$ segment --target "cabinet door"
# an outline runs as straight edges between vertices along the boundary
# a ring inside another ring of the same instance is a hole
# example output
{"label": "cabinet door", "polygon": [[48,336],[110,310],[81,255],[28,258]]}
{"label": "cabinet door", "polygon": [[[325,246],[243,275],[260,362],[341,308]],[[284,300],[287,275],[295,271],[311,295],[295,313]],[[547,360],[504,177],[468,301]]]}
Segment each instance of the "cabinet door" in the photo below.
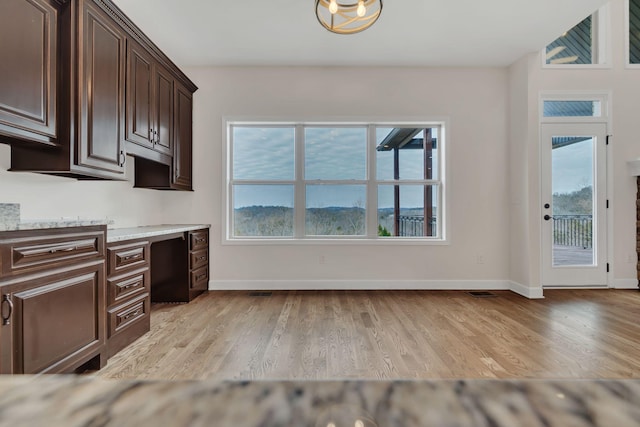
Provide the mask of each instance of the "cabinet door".
{"label": "cabinet door", "polygon": [[126,38],[122,31],[110,17],[89,2],[82,2],[82,17],[80,29],[81,60],[79,66],[79,91],[81,99],[80,106],[81,113],[79,138],[77,142],[78,157],[76,160],[79,165],[119,173],[124,173],[125,156],[123,143],[124,135],[124,74]]}
{"label": "cabinet door", "polygon": [[183,190],[192,190],[192,94],[185,88],[176,83],[175,88],[174,133],[175,137],[174,144],[174,151],[172,181],[172,188]]}
{"label": "cabinet door", "polygon": [[[98,262],[75,270],[67,271],[60,270],[49,276],[35,276],[2,288],[3,308],[2,344],[3,362],[2,367],[3,373],[20,373],[29,374],[67,372],[81,365],[104,350],[105,334],[104,262]],[[11,300],[12,309],[4,308],[10,304],[6,301]]]}
{"label": "cabinet door", "polygon": [[57,135],[56,116],[57,86],[57,40],[58,10],[45,0],[1,0],[0,5],[0,80],[0,133],[12,137],[54,145]]}
{"label": "cabinet door", "polygon": [[173,155],[173,141],[174,137],[173,132],[174,90],[173,77],[162,68],[158,66],[154,76],[155,115],[154,135],[155,141],[155,150],[169,155]]}
{"label": "cabinet door", "polygon": [[153,132],[152,89],[152,81],[153,65],[152,60],[148,53],[135,43],[130,42],[127,47],[127,61],[126,116],[126,140],[152,149],[154,138]]}

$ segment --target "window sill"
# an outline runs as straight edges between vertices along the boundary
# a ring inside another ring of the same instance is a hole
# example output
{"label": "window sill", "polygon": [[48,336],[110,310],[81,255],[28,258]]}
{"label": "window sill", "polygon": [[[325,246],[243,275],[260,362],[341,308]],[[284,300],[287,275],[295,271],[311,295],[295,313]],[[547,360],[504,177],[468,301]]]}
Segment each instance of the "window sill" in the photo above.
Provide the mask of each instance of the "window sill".
{"label": "window sill", "polygon": [[398,246],[435,246],[450,245],[449,240],[443,239],[409,238],[397,238],[371,239],[363,238],[359,239],[351,238],[326,238],[284,239],[278,238],[270,239],[245,238],[241,239],[222,239],[222,245],[269,246],[288,246],[311,245],[365,245]]}

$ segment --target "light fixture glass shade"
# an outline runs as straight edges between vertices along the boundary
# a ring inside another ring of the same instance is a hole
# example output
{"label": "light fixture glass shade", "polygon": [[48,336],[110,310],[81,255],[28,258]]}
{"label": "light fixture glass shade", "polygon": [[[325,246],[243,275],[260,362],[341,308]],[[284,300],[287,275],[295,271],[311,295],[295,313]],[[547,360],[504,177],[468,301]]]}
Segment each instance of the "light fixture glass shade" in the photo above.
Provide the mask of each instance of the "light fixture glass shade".
{"label": "light fixture glass shade", "polygon": [[[382,0],[316,0],[316,15],[320,23],[329,31],[339,34],[353,34],[364,30],[370,27],[378,18],[382,10],[383,4]],[[335,9],[337,3],[337,11],[333,14],[329,7],[333,4],[331,9]]]}

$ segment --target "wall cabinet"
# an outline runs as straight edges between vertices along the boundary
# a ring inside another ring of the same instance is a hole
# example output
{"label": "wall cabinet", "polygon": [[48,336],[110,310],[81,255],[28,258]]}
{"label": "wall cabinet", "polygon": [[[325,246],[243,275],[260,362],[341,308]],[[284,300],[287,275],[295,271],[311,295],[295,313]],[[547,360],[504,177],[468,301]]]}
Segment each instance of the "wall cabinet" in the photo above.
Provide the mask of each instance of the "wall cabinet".
{"label": "wall cabinet", "polygon": [[[127,49],[127,80],[126,103],[127,114],[126,119],[126,140],[130,142],[166,155],[173,155],[173,118],[174,80],[170,73],[154,60],[149,52],[136,43],[130,42]],[[145,153],[136,151],[134,146],[130,151],[140,153],[144,157]]]}
{"label": "wall cabinet", "polygon": [[19,142],[28,140],[49,145],[57,145],[57,113],[58,89],[57,85],[58,49],[57,42],[59,11],[60,6],[56,2],[45,0],[2,0],[0,4],[0,39],[2,43],[2,60],[0,64],[0,127],[0,133]]}
{"label": "wall cabinet", "polygon": [[0,275],[0,306],[2,324],[0,328],[0,374],[17,373],[31,374],[71,372],[83,366],[99,369],[106,363],[105,343],[106,339],[105,308],[105,269],[104,246],[106,229],[103,225],[76,229],[36,230],[0,233],[0,252],[2,268]]}
{"label": "wall cabinet", "polygon": [[[11,144],[11,170],[38,172],[79,178],[124,179],[127,154],[142,159],[142,168],[136,175],[136,186],[141,187],[190,190],[191,140],[191,98],[196,86],[109,0],[3,0],[0,4],[0,40],[13,40],[0,46],[0,142]],[[160,169],[163,182],[158,185]],[[144,160],[151,163],[148,172]],[[185,111],[188,98],[189,112]]]}

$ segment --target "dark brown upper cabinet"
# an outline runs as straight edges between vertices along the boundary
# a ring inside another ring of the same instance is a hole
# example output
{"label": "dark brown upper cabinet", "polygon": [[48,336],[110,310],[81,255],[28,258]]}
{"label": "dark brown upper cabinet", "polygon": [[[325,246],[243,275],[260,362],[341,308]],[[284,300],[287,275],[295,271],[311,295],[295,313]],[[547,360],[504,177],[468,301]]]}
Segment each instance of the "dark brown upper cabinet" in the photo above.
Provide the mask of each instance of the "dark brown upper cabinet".
{"label": "dark brown upper cabinet", "polygon": [[171,187],[174,189],[185,190],[187,191],[192,190],[192,107],[193,104],[192,93],[181,85],[176,85],[175,96],[175,149],[173,161],[173,171]]}
{"label": "dark brown upper cabinet", "polygon": [[138,175],[145,176],[148,167],[136,172],[136,186],[169,189],[190,189],[184,178],[176,181],[177,174],[191,174],[191,160],[183,157],[191,152],[191,129],[187,130],[177,116],[185,117],[185,111],[175,112],[179,105],[184,111],[185,96],[191,97],[198,88],[109,0],[0,0],[0,134],[0,143],[11,144],[11,170],[36,172],[90,179],[125,179],[125,162],[128,154],[152,165],[154,183],[162,176],[162,185],[145,185],[149,178],[138,179]]}
{"label": "dark brown upper cabinet", "polygon": [[57,76],[58,58],[57,53],[59,5],[54,2],[45,0],[1,0],[0,5],[0,49],[2,53],[0,63],[0,133],[8,138],[12,138],[11,142],[19,143],[26,140],[54,146],[57,142]]}
{"label": "dark brown upper cabinet", "polygon": [[[126,141],[171,157],[173,153],[173,106],[174,80],[170,73],[155,61],[149,52],[136,43],[130,42],[127,49],[127,79],[126,102]],[[135,146],[128,145],[128,150],[133,154],[159,161],[163,161],[164,157],[140,150]]]}
{"label": "dark brown upper cabinet", "polygon": [[80,75],[78,89],[80,96],[79,121],[79,142],[77,146],[77,164],[117,175],[124,173],[125,153],[123,144],[125,69],[126,36],[122,30],[109,16],[90,1],[82,2],[81,38],[78,51],[82,53],[78,71]]}

